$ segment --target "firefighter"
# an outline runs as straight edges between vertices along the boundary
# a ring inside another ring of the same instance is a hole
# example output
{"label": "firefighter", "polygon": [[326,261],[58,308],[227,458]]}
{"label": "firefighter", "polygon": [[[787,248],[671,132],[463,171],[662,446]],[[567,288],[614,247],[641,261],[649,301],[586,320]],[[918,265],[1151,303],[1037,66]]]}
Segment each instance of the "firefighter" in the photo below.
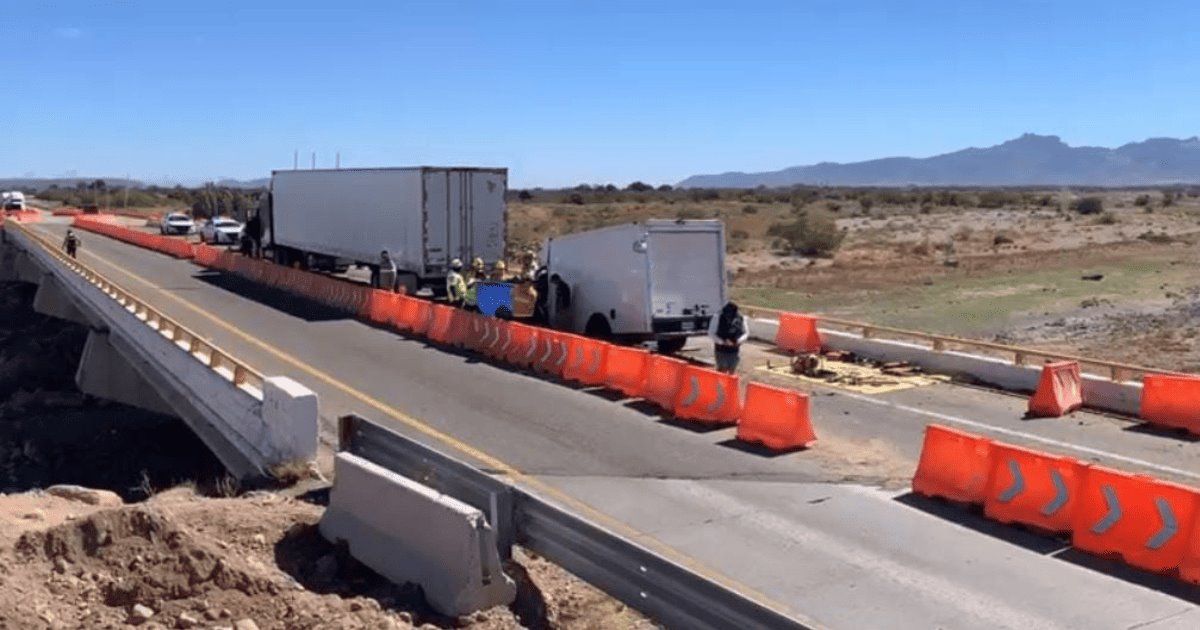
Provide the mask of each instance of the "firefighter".
{"label": "firefighter", "polygon": [[538,270],[538,258],[536,253],[532,249],[528,249],[524,252],[523,259],[523,264],[522,281],[534,282],[537,278]]}
{"label": "firefighter", "polygon": [[504,281],[507,270],[506,264],[503,260],[499,260],[495,263],[489,280],[498,281]]}
{"label": "firefighter", "polygon": [[463,267],[462,261],[456,258],[451,261],[450,266],[450,272],[447,276],[446,281],[447,300],[452,306],[461,307],[467,306],[468,290],[467,284],[461,272]]}
{"label": "firefighter", "polygon": [[63,244],[63,248],[68,255],[72,258],[77,258],[77,252],[80,242],[78,237],[72,230],[68,229]]}

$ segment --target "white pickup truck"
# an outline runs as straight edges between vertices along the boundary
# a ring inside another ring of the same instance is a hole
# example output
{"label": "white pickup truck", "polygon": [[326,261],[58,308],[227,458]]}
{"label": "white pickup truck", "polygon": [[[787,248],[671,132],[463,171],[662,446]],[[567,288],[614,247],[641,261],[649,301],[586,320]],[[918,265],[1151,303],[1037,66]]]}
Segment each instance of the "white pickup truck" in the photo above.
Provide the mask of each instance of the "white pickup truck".
{"label": "white pickup truck", "polygon": [[610,227],[551,238],[545,242],[541,254],[549,279],[549,290],[544,299],[550,326],[596,337],[632,341],[657,341],[660,352],[680,351],[689,336],[706,335],[710,318],[718,313],[726,300],[725,239],[723,223],[717,220],[650,220],[643,223]]}

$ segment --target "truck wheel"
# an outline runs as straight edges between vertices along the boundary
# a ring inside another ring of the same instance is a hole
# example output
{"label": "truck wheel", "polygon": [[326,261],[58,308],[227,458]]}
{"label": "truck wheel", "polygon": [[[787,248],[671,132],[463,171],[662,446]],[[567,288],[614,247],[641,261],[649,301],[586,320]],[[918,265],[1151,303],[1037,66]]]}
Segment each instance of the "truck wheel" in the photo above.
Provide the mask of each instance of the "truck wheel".
{"label": "truck wheel", "polygon": [[592,315],[585,328],[585,335],[597,339],[608,339],[612,337],[612,331],[607,319],[601,314],[597,313]]}
{"label": "truck wheel", "polygon": [[657,339],[657,348],[659,353],[664,354],[673,354],[682,350],[686,345],[688,338],[682,336],[678,337],[668,337]]}

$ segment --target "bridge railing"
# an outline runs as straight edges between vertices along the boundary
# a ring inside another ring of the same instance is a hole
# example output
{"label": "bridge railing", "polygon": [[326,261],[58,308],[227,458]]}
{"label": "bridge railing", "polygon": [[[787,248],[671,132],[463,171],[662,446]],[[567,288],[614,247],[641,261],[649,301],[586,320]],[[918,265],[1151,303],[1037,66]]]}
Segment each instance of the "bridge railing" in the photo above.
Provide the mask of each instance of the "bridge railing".
{"label": "bridge railing", "polygon": [[41,247],[53,257],[95,286],[149,326],[216,372],[231,381],[235,386],[248,388],[262,392],[264,376],[234,357],[209,340],[179,323],[144,301],[138,298],[84,263],[65,254],[58,245],[17,222],[8,222],[4,228],[17,230]]}

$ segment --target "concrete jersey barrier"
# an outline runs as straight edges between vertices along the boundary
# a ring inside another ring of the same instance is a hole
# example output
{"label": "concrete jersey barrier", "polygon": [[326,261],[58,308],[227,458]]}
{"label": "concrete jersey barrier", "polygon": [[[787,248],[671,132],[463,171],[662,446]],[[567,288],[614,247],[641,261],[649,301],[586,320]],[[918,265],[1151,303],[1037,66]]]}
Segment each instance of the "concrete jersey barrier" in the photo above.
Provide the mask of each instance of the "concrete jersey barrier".
{"label": "concrete jersey barrier", "polygon": [[516,595],[515,582],[503,573],[494,532],[481,512],[452,497],[441,493],[353,454],[342,452],[335,457],[335,480],[328,507],[319,524],[322,535],[332,542],[346,541],[352,556],[396,584],[414,583],[421,586],[427,601],[439,613],[455,617],[513,602]]}
{"label": "concrete jersey barrier", "polygon": [[[920,367],[930,372],[951,375],[966,375],[982,383],[1015,392],[1032,392],[1037,389],[1043,367],[1014,365],[1003,360],[955,351],[936,351],[923,346],[892,340],[869,339],[852,333],[820,329],[824,348],[828,350],[851,352],[859,356],[882,362],[906,362]],[[1140,413],[1142,385],[1136,382],[1114,382],[1108,379],[1086,374],[1082,375],[1082,396],[1086,407],[1137,417]],[[750,328],[752,339],[774,345],[779,328],[779,321],[755,318]]]}

